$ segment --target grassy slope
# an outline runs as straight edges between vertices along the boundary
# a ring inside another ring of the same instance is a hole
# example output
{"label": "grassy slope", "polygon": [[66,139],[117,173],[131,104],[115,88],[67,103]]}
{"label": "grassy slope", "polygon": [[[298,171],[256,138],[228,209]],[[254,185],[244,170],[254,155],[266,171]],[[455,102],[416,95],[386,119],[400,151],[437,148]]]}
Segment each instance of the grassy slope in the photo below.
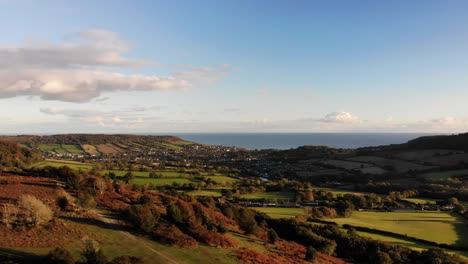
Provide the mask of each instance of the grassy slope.
{"label": "grassy slope", "polygon": [[[113,258],[122,255],[130,255],[144,257],[148,263],[161,264],[169,263],[166,259],[151,251],[151,248],[161,253],[180,264],[204,263],[208,264],[227,263],[238,263],[232,255],[233,249],[221,249],[202,245],[196,249],[184,249],[167,246],[143,237],[137,237],[136,240],[129,237],[120,231],[109,229],[105,227],[83,223],[79,223],[68,221],[69,225],[78,225],[84,230],[96,237],[101,246],[100,246],[104,253],[109,258]],[[37,257],[46,255],[52,248],[14,248],[7,250],[12,250],[23,256],[29,257],[33,260],[37,261]],[[81,241],[77,240],[74,244],[64,245],[75,257],[78,257],[82,248]],[[0,255],[2,255],[2,249],[0,249]],[[247,240],[245,243],[249,243]]]}

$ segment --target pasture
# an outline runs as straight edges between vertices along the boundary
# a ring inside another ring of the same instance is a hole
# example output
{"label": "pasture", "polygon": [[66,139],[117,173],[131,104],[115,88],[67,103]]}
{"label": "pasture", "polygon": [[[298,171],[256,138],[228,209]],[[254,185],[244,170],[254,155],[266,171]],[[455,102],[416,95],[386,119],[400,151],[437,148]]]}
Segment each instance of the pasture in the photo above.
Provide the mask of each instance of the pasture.
{"label": "pasture", "polygon": [[466,225],[466,221],[459,217],[446,212],[412,212],[408,213],[392,212],[353,212],[352,216],[348,218],[338,218],[330,220],[342,225],[347,224],[397,233],[440,243],[444,243],[453,245],[468,246],[468,228]]}
{"label": "pasture", "polygon": [[426,173],[419,176],[422,177],[427,180],[432,181],[437,181],[448,180],[449,178],[453,178],[465,176],[468,176],[468,170],[464,169],[466,170],[454,170],[448,171],[436,172]]}
{"label": "pasture", "polygon": [[407,198],[403,199],[403,200],[411,202],[417,204],[425,205],[426,204],[436,204],[437,199],[421,198]]}
{"label": "pasture", "polygon": [[307,214],[303,208],[289,208],[269,207],[252,207],[250,208],[268,215],[273,218],[293,218],[300,215],[305,216],[307,216]]}
{"label": "pasture", "polygon": [[[339,195],[351,194],[356,195],[370,195],[371,193],[366,192],[362,192],[351,190],[337,189],[333,188],[319,187],[313,187],[313,190],[316,191],[320,191],[331,192],[335,197]],[[383,195],[379,195],[377,196],[381,196]]]}
{"label": "pasture", "polygon": [[459,154],[439,156],[438,156],[426,159],[424,161],[429,163],[432,164],[440,166],[451,166],[458,165],[461,163],[467,163],[468,161],[468,153],[461,153]]}
{"label": "pasture", "polygon": [[258,192],[260,193],[244,194],[240,195],[240,198],[247,199],[257,199],[276,200],[293,200],[295,195],[291,192]]}
{"label": "pasture", "polygon": [[172,185],[173,183],[182,184],[189,184],[193,182],[199,182],[198,180],[185,178],[136,178],[130,182],[131,184],[142,185],[148,184],[161,185]]}
{"label": "pasture", "polygon": [[193,196],[205,196],[220,197],[222,196],[221,191],[222,190],[216,190],[211,189],[207,190],[197,190],[186,193],[189,194]]}
{"label": "pasture", "polygon": [[446,155],[452,152],[451,150],[439,149],[425,149],[427,150],[422,150],[408,151],[397,153],[395,156],[400,159],[404,160],[419,161],[437,156],[444,155]]}
{"label": "pasture", "polygon": [[406,161],[393,159],[389,159],[375,156],[359,156],[348,159],[348,160],[353,161],[369,163],[375,164],[376,166],[386,168],[386,167],[390,167],[394,169],[395,171],[400,172],[407,172],[411,170],[415,171],[424,170],[432,168],[432,167],[421,165],[419,164]]}
{"label": "pasture", "polygon": [[324,160],[319,163],[321,163],[326,165],[330,165],[335,167],[344,169],[348,170],[361,169],[359,168],[372,167],[373,165],[374,164],[359,162],[343,160]]}
{"label": "pasture", "polygon": [[[182,172],[174,171],[155,171],[157,178],[149,178],[150,172],[144,171],[132,171],[132,173],[136,178],[130,182],[133,184],[141,185],[145,184],[164,185],[170,185],[173,183],[183,184],[192,182],[197,183],[201,182],[201,180],[195,178],[190,172],[180,171]],[[217,184],[230,184],[238,181],[238,179],[223,175],[218,173],[210,174],[203,173],[200,175],[205,178],[210,179]],[[119,177],[123,177],[129,171],[125,170],[104,170],[100,172],[103,174],[107,174],[111,172],[115,173],[115,175]]]}
{"label": "pasture", "polygon": [[[396,245],[402,246],[410,248],[414,250],[420,251],[428,249],[433,247],[420,242],[412,241],[385,235],[371,233],[369,232],[360,231],[356,231],[357,234],[361,236],[390,243]],[[457,254],[461,256],[466,257],[468,256],[468,252],[464,251],[455,251],[444,249],[444,251]],[[348,230],[344,229],[342,230],[345,232]]]}
{"label": "pasture", "polygon": [[31,167],[36,167],[40,168],[48,166],[57,167],[67,166],[73,169],[78,170],[91,170],[93,167],[93,165],[88,163],[83,163],[71,161],[61,160],[54,160],[48,159],[43,161],[42,161],[32,164]]}
{"label": "pasture", "polygon": [[82,144],[81,147],[84,151],[90,155],[98,155],[100,154],[96,147],[94,145],[86,144]]}

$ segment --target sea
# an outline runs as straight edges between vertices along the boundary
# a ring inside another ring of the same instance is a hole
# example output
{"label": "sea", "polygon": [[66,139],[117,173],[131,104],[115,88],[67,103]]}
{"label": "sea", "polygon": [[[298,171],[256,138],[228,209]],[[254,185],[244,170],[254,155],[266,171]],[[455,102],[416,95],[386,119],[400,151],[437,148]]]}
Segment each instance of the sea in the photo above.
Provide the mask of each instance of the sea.
{"label": "sea", "polygon": [[244,148],[253,150],[256,149],[288,149],[306,145],[321,146],[327,146],[337,148],[353,148],[405,143],[410,140],[423,136],[433,135],[435,134],[409,133],[174,133],[173,135],[180,137],[186,140],[204,144],[217,145]]}

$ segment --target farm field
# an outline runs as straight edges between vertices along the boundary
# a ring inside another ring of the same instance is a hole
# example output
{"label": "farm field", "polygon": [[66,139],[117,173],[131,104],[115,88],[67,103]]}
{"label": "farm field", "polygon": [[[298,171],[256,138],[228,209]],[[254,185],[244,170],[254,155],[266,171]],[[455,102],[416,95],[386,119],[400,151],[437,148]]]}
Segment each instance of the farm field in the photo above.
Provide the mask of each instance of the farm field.
{"label": "farm field", "polygon": [[209,189],[211,190],[197,190],[189,192],[186,192],[189,194],[193,196],[205,196],[220,197],[222,196],[221,191],[222,190],[215,190]]}
{"label": "farm field", "polygon": [[446,180],[450,178],[464,176],[468,176],[468,170],[464,169],[466,170],[455,170],[439,172],[435,172],[427,173],[420,175],[420,177],[424,177],[427,180],[435,180],[433,181],[440,180]]}
{"label": "farm field", "polygon": [[[370,238],[390,243],[396,245],[404,246],[412,249],[415,250],[419,251],[427,249],[432,248],[432,247],[425,244],[416,242],[388,236],[361,231],[357,231],[355,232],[361,236]],[[457,254],[464,257],[468,257],[468,252],[464,251],[455,251],[444,249],[444,250],[448,252]],[[345,232],[348,230],[344,229],[342,230]]]}
{"label": "farm field", "polygon": [[438,155],[445,155],[450,153],[454,151],[450,150],[440,149],[428,149],[426,150],[421,150],[409,151],[401,152],[395,155],[397,158],[405,160],[410,160],[419,161],[425,159],[431,158]]}
{"label": "farm field", "polygon": [[96,147],[99,152],[105,154],[116,154],[120,152],[116,149],[110,146],[103,144],[99,144],[101,145],[97,145]]}
{"label": "farm field", "polygon": [[294,198],[294,194],[290,192],[263,192],[259,193],[247,194],[243,194],[239,197],[245,199],[261,199],[276,200],[274,199],[283,200],[293,200]]}
{"label": "farm field", "polygon": [[58,154],[68,154],[69,152],[64,149],[60,144],[39,144],[38,147],[41,151],[50,153],[54,152]]}
{"label": "farm field", "polygon": [[[136,178],[130,182],[133,184],[142,185],[146,184],[165,185],[170,185],[173,183],[183,184],[195,182],[199,182],[201,181],[187,172],[165,171],[155,171],[158,176],[157,178],[149,178],[150,172],[132,171],[132,173]],[[226,176],[219,174],[214,174],[214,176],[208,176],[204,175],[204,177],[208,178],[219,184],[225,184],[232,183],[238,181],[238,179]],[[104,170],[100,173],[105,174],[112,172],[114,173],[119,177],[123,177],[129,171],[123,170]]]}
{"label": "farm field", "polygon": [[442,166],[451,166],[458,165],[462,162],[467,162],[468,160],[468,153],[461,153],[463,154],[458,154],[442,156],[432,157],[433,158],[424,159],[425,162],[428,162],[435,165]]}
{"label": "farm field", "polygon": [[39,168],[48,166],[57,167],[67,166],[73,169],[80,170],[78,169],[85,170],[89,170],[93,168],[93,164],[81,163],[72,161],[58,160],[48,160],[50,159],[42,161],[32,164],[31,167],[39,167]]}
{"label": "farm field", "polygon": [[185,178],[154,178],[156,179],[148,178],[135,178],[130,182],[131,184],[142,185],[146,184],[163,185],[170,185],[174,183],[181,184],[189,184],[193,182],[198,182],[198,180]]}
{"label": "farm field", "polygon": [[[367,192],[362,192],[351,190],[337,189],[333,188],[319,187],[313,187],[314,190],[319,191],[331,192],[335,197],[338,195],[352,194],[355,195],[367,195],[372,194]],[[378,195],[381,196],[383,195]]]}
{"label": "farm field", "polygon": [[302,215],[306,216],[307,215],[304,209],[302,208],[289,208],[269,207],[250,207],[250,208],[260,212],[265,213],[271,217],[274,218],[293,218],[297,216]]}
{"label": "farm field", "polygon": [[81,147],[84,151],[90,155],[98,155],[100,154],[96,147],[94,145],[86,144],[82,144]]}
{"label": "farm field", "polygon": [[351,161],[372,163],[380,167],[392,167],[395,171],[400,172],[406,172],[410,170],[414,170],[415,171],[428,169],[432,168],[432,167],[401,160],[390,159],[374,156],[359,156],[353,158],[347,159]]}
{"label": "farm field", "polygon": [[422,204],[420,205],[429,204],[436,204],[437,199],[420,198],[406,198],[402,200],[411,202],[417,204]]}
{"label": "farm field", "polygon": [[409,213],[389,212],[354,212],[350,218],[338,218],[330,220],[342,225],[347,224],[365,227],[402,234],[439,243],[444,243],[453,245],[468,246],[468,229],[466,225],[466,221],[458,217],[445,212],[413,212]]}
{"label": "farm field", "polygon": [[328,165],[331,165],[335,167],[342,168],[348,170],[358,169],[368,167],[372,167],[373,165],[374,164],[359,162],[343,160],[324,160],[320,162],[320,163]]}
{"label": "farm field", "polygon": [[237,182],[238,180],[238,179],[226,176],[220,175],[217,175],[213,176],[204,176],[216,182],[221,184]]}

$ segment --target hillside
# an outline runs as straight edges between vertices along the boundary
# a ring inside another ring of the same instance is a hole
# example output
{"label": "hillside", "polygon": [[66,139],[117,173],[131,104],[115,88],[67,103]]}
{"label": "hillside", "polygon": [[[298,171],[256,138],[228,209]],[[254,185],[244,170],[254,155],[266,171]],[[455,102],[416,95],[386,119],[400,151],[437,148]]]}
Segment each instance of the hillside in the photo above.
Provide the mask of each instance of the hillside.
{"label": "hillside", "polygon": [[444,149],[461,150],[468,151],[468,133],[463,133],[465,134],[451,135],[430,136],[422,137],[418,138],[410,141],[405,144],[408,148],[427,149]]}
{"label": "hillside", "polygon": [[[59,246],[69,251],[79,263],[85,256],[81,255],[83,244],[69,237],[84,241],[93,240],[108,258],[117,258],[123,253],[146,259],[147,263],[166,263],[169,259],[176,263],[200,263],[204,256],[215,261],[206,263],[310,263],[342,263],[346,260],[361,263],[383,263],[386,258],[403,263],[426,263],[435,256],[448,259],[443,263],[464,263],[457,255],[452,257],[445,253],[460,249],[465,255],[466,241],[459,238],[466,235],[465,219],[468,215],[463,204],[468,201],[466,155],[463,150],[410,148],[405,144],[356,150],[309,146],[288,150],[249,151],[241,149],[197,144],[174,137],[163,137],[128,135],[74,135],[3,137],[9,140],[3,148],[8,157],[18,157],[17,163],[39,150],[45,159],[21,170],[12,170],[0,177],[0,191],[5,198],[0,202],[1,230],[6,238],[0,246],[0,263],[3,257],[22,263],[28,258],[39,260],[48,252]],[[33,195],[51,208],[53,213],[47,225],[38,224],[26,213],[19,214],[11,208],[24,208],[23,194]],[[379,240],[386,241],[396,238],[417,243],[417,250],[433,245],[437,250],[419,252],[393,242],[389,244],[367,238],[369,233],[382,236]],[[408,224],[391,223],[386,219],[395,219],[390,211],[395,209],[411,210],[407,216]],[[432,227],[446,236],[426,236],[425,231]],[[363,236],[356,235],[356,231],[342,232],[351,223],[360,232],[368,232]],[[415,225],[421,227],[424,232],[408,232]],[[433,223],[432,218],[445,219],[444,223]],[[11,252],[23,255],[20,259],[13,258]],[[434,201],[430,204],[422,206],[420,201]],[[422,220],[421,207],[428,217]],[[370,216],[361,210],[372,210]],[[370,225],[378,221],[386,224]],[[157,257],[160,261],[148,261]],[[449,213],[451,207],[457,210]]]}
{"label": "hillside", "polygon": [[122,134],[118,135],[92,134],[65,134],[61,135],[40,136],[32,135],[6,136],[1,136],[0,140],[12,142],[22,145],[31,149],[36,149],[46,154],[63,155],[69,156],[98,155],[117,154],[121,153],[138,152],[155,148],[162,149],[172,148],[173,149],[178,149],[191,143],[174,136],[155,136],[133,135],[126,135]]}
{"label": "hillside", "polygon": [[10,142],[0,141],[0,166],[7,167],[21,167],[30,163],[37,160],[39,156],[39,153],[25,148],[18,145]]}
{"label": "hillside", "polygon": [[141,142],[167,142],[167,143],[180,141],[184,140],[174,136],[154,136],[136,135],[118,134],[114,135],[104,134],[63,134],[59,135],[42,136],[32,135],[4,136],[0,136],[0,140],[10,141],[22,144],[61,144],[68,144],[72,145],[89,144],[116,143]]}

